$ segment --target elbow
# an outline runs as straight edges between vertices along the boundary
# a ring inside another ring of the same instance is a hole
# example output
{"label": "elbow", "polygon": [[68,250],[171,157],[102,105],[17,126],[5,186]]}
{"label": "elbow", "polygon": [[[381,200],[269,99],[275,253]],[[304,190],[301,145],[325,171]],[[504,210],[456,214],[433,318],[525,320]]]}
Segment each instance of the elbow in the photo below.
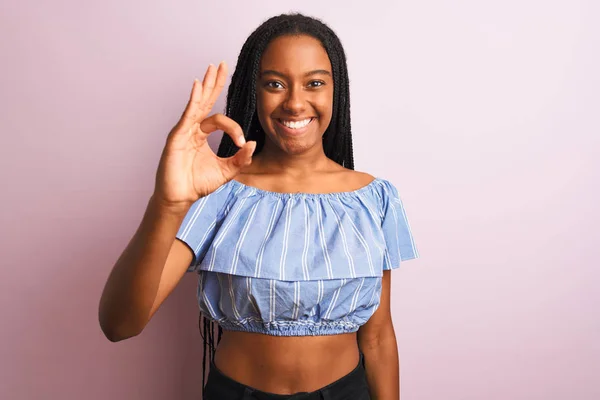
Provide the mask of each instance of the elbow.
{"label": "elbow", "polygon": [[137,336],[137,334],[128,334],[120,332],[116,330],[112,330],[103,327],[101,328],[105,336],[109,341],[114,343],[122,341],[128,339],[132,337]]}
{"label": "elbow", "polygon": [[140,334],[141,330],[124,329],[117,326],[112,325],[100,322],[100,326],[102,331],[104,335],[109,341],[114,343],[122,341],[136,336]]}
{"label": "elbow", "polygon": [[382,326],[378,326],[377,329],[366,330],[362,332],[359,330],[358,341],[361,350],[366,351],[381,349],[386,349],[390,346],[396,346],[396,337],[392,324],[387,324]]}
{"label": "elbow", "polygon": [[120,322],[110,316],[105,312],[99,311],[99,325],[105,337],[111,342],[119,342],[136,336],[140,334],[144,327],[139,327],[135,326],[130,323],[126,323]]}

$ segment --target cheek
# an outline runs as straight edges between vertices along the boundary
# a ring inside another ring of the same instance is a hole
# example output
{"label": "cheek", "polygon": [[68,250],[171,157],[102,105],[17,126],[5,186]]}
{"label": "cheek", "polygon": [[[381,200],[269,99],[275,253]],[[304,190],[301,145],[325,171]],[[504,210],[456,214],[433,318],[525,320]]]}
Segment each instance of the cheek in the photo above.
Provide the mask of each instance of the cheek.
{"label": "cheek", "polygon": [[327,120],[331,118],[333,110],[333,93],[324,93],[323,96],[319,96],[319,98],[315,100],[315,104],[314,102],[315,107],[323,119],[327,119]]}
{"label": "cheek", "polygon": [[256,108],[259,115],[259,116],[263,114],[264,110],[264,102],[263,97],[261,93],[257,91],[256,96]]}
{"label": "cheek", "polygon": [[267,105],[265,104],[264,97],[260,92],[257,92],[256,107],[256,108],[258,119],[261,125],[265,130],[268,125],[269,121],[268,117],[269,113],[267,109]]}
{"label": "cheek", "polygon": [[271,95],[259,92],[257,92],[257,110],[260,116],[266,119],[269,117],[277,106],[277,100]]}

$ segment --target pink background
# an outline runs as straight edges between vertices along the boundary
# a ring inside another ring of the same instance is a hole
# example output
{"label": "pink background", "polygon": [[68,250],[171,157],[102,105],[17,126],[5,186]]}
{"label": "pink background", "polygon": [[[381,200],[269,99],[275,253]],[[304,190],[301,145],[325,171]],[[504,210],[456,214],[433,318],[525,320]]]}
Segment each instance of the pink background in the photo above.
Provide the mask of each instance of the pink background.
{"label": "pink background", "polygon": [[[194,77],[201,77],[208,63],[226,60],[233,69],[242,42],[257,25],[271,15],[294,10],[321,17],[339,34],[347,51],[351,80],[356,169],[390,179],[400,189],[422,258],[402,265],[393,275],[393,316],[400,347],[402,400],[600,399],[599,234],[600,215],[599,106],[599,3],[591,0],[421,1],[417,2],[353,1],[260,1],[97,1],[10,2],[0,5],[0,120],[1,144],[0,271],[0,399],[200,399],[201,340],[198,332],[194,275],[188,275],[140,336],[114,345],[103,337],[97,321],[98,300],[107,275],[139,223],[154,182],[155,169],[166,135],[183,110]],[[223,110],[224,94],[216,110]],[[215,149],[220,134],[213,135]]]}

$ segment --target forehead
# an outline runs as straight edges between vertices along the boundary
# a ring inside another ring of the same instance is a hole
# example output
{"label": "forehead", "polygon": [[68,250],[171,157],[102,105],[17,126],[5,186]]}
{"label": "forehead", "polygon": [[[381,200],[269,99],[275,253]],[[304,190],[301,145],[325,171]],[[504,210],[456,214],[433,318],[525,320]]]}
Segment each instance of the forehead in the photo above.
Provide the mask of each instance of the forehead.
{"label": "forehead", "polygon": [[267,47],[263,53],[261,60],[261,70],[269,69],[291,75],[300,74],[310,71],[320,69],[331,71],[331,64],[326,51],[319,40],[307,35],[294,36],[286,35],[274,39]]}

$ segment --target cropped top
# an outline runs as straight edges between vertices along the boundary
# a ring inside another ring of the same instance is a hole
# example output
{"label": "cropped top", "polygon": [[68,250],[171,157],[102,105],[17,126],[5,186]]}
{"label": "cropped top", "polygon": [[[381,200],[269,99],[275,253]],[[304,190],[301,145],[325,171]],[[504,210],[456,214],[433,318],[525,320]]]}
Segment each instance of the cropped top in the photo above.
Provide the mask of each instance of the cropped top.
{"label": "cropped top", "polygon": [[399,267],[401,261],[417,258],[418,254],[403,205],[396,188],[388,180],[376,178],[367,185],[353,191],[317,194],[271,192],[230,180],[213,192],[195,202],[186,215],[175,237],[187,244],[195,256],[187,271],[198,273],[197,301],[202,314],[226,330],[253,332],[281,336],[330,335],[357,331],[374,313],[380,302],[383,271]]}

